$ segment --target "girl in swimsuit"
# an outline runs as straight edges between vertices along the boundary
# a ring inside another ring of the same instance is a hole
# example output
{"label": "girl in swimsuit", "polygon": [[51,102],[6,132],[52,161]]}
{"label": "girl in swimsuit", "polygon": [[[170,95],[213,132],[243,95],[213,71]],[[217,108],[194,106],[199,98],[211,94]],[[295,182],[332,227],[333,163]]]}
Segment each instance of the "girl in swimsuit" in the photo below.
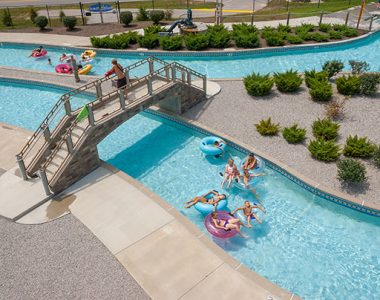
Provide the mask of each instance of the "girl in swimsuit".
{"label": "girl in swimsuit", "polygon": [[247,157],[243,166],[243,170],[251,170],[255,168],[257,164],[257,160],[254,155],[254,153],[250,153],[248,157]]}
{"label": "girl in swimsuit", "polygon": [[240,235],[245,238],[249,238],[247,236],[242,234],[240,230],[239,224],[243,226],[245,226],[240,220],[236,218],[228,219],[229,220],[219,219],[216,211],[211,214],[212,218],[212,221],[215,227],[219,229],[223,229],[227,231],[232,230],[232,229],[236,230],[239,234]]}
{"label": "girl in swimsuit", "polygon": [[230,158],[228,161],[228,163],[225,167],[224,175],[224,179],[221,185],[222,189],[223,188],[225,183],[228,181],[227,189],[229,188],[233,179],[236,179],[239,183],[240,181],[239,172],[237,169],[236,165],[234,164],[234,160]]}
{"label": "girl in swimsuit", "polygon": [[[189,208],[199,202],[203,203],[207,203],[215,206],[216,208],[217,203],[222,200],[226,199],[226,195],[224,194],[220,194],[216,191],[214,190],[212,190],[202,196],[198,196],[194,198],[189,201],[185,202],[185,208]],[[207,199],[206,197],[211,194],[213,194],[213,196],[211,199]]]}

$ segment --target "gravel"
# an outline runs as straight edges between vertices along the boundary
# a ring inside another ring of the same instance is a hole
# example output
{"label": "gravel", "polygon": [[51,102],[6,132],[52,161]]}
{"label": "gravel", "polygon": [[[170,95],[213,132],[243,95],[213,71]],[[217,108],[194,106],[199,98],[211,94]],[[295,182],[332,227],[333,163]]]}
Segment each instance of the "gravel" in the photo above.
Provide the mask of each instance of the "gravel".
{"label": "gravel", "polygon": [[[310,178],[329,187],[365,200],[366,204],[373,203],[380,205],[380,171],[370,161],[362,160],[367,167],[368,183],[347,188],[341,185],[336,178],[337,171],[336,163],[326,163],[318,161],[312,158],[307,148],[308,140],[312,137],[311,124],[315,119],[324,117],[324,105],[312,101],[309,96],[307,88],[303,86],[300,92],[293,94],[281,94],[274,87],[272,95],[265,97],[252,97],[248,95],[241,80],[233,80],[229,81],[216,81],[222,86],[222,91],[214,99],[203,102],[189,110],[184,116],[198,121],[210,127],[227,134],[262,151],[279,160]],[[353,97],[346,101],[345,112],[345,117],[339,121],[341,127],[339,133],[338,143],[344,146],[345,140],[348,135],[368,136],[373,142],[380,144],[379,118],[380,114],[380,93],[373,97]],[[296,145],[288,144],[281,134],[274,137],[263,137],[256,130],[254,125],[262,119],[272,117],[272,121],[279,123],[283,127],[297,123],[302,127],[306,127],[308,139],[304,144]],[[342,97],[334,93],[336,99]]]}
{"label": "gravel", "polygon": [[97,299],[150,299],[133,278],[96,237],[81,223],[70,214],[54,221],[40,225],[21,225],[0,217],[0,299]]}

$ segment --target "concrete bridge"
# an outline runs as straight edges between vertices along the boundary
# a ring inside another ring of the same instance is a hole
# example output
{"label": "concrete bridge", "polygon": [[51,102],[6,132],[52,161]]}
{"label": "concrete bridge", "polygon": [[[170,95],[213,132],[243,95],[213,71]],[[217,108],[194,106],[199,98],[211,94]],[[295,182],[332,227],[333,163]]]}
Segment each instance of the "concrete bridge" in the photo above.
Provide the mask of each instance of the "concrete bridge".
{"label": "concrete bridge", "polygon": [[[153,57],[149,57],[125,68],[124,72],[127,78],[127,93],[122,89],[112,89],[110,85],[114,76],[104,77],[63,95],[49,113],[25,146],[16,157],[22,175],[25,180],[31,177],[39,176],[43,183],[46,194],[59,193],[98,167],[100,163],[97,146],[107,135],[130,118],[149,107],[155,105],[170,111],[181,114],[194,105],[206,98],[206,92],[207,80],[205,76],[177,63],[169,64]],[[77,95],[91,92],[94,100],[75,110],[72,109],[72,98]],[[80,120],[77,115],[84,109],[87,113],[84,119]],[[139,74],[146,73],[146,75],[132,76],[133,73]]]}

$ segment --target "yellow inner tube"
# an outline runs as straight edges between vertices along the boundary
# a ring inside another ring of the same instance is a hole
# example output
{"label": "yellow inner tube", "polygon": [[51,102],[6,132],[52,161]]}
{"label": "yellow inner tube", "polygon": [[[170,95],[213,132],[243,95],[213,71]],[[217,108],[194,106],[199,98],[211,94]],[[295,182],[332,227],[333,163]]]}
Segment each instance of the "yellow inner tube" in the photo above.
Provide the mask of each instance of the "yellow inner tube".
{"label": "yellow inner tube", "polygon": [[92,67],[92,65],[90,64],[85,65],[82,69],[81,68],[78,72],[78,74],[82,75],[86,75],[91,71]]}
{"label": "yellow inner tube", "polygon": [[85,50],[81,55],[81,57],[87,56],[88,57],[94,58],[96,56],[96,52],[92,50]]}

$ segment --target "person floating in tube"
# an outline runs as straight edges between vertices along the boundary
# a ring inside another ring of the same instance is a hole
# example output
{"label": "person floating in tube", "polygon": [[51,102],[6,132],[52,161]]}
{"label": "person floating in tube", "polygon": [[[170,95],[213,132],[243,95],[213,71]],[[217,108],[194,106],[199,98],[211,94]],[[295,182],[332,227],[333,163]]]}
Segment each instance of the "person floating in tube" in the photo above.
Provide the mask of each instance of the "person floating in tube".
{"label": "person floating in tube", "polygon": [[42,54],[40,53],[44,50],[43,46],[39,46],[38,48],[33,49],[30,55],[29,56],[29,57],[33,56],[34,53]]}
{"label": "person floating in tube", "polygon": [[247,227],[252,227],[251,222],[252,219],[256,219],[261,225],[262,221],[253,211],[253,209],[257,208],[261,210],[264,213],[266,213],[266,210],[260,206],[256,204],[257,203],[252,204],[248,201],[245,201],[244,206],[242,207],[236,208],[231,214],[231,216],[235,216],[234,215],[237,211],[242,210],[244,214],[247,219]]}
{"label": "person floating in tube", "polygon": [[126,86],[127,84],[126,77],[123,71],[123,67],[118,63],[116,59],[113,59],[112,61],[112,65],[111,69],[106,72],[105,75],[105,76],[109,76],[115,73],[118,79],[117,80],[117,88],[119,89],[123,88],[125,92],[125,99],[127,99],[127,90]]}
{"label": "person floating in tube", "polygon": [[[214,190],[211,190],[205,194],[201,196],[198,196],[194,198],[189,201],[185,202],[185,208],[189,208],[193,206],[199,202],[204,203],[211,204],[215,206],[215,209],[217,204],[217,203],[222,200],[226,199],[226,195],[224,194],[219,194],[218,191]],[[213,196],[209,199],[205,198],[211,194],[213,194]]]}
{"label": "person floating in tube", "polygon": [[254,155],[254,153],[250,153],[246,159],[242,168],[244,169],[242,170],[250,170],[254,169],[257,165],[257,160]]}
{"label": "person floating in tube", "polygon": [[246,225],[242,223],[239,219],[235,218],[227,219],[222,219],[218,218],[218,216],[217,212],[213,212],[211,213],[212,221],[214,226],[219,229],[223,229],[227,231],[232,230],[236,230],[239,235],[245,238],[247,238],[249,237],[241,233],[240,229],[239,224],[245,227],[247,227]]}
{"label": "person floating in tube", "polygon": [[216,158],[217,156],[217,158],[224,155],[223,147],[222,146],[223,144],[226,145],[228,144],[223,140],[221,139],[219,140],[214,142],[213,145],[216,148],[220,149],[222,152],[222,154],[220,155],[215,155]]}
{"label": "person floating in tube", "polygon": [[240,178],[239,176],[240,174],[232,158],[231,157],[228,161],[227,165],[225,166],[224,175],[221,172],[220,174],[224,176],[221,186],[223,188],[225,183],[228,181],[227,187],[226,188],[228,189],[234,179],[238,181],[240,184]]}

